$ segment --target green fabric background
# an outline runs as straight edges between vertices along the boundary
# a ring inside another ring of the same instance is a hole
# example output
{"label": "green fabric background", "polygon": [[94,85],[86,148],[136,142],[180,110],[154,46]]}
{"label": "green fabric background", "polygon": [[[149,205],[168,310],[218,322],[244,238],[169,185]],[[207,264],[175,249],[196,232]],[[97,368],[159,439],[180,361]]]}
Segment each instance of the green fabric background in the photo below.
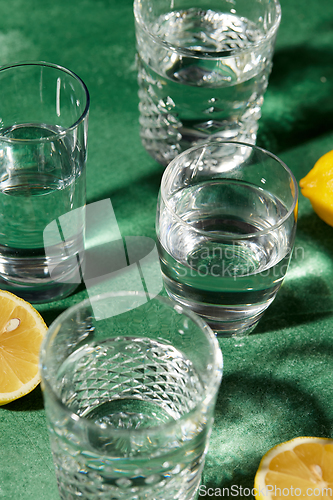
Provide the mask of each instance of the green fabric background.
{"label": "green fabric background", "polygon": [[[300,195],[296,249],[286,280],[275,301],[267,311],[253,334],[241,341],[230,339],[220,340],[225,366],[217,406],[215,423],[202,483],[210,487],[252,487],[255,473],[262,455],[275,444],[302,435],[333,437],[333,355],[332,351],[333,277],[333,230],[315,215],[308,200]],[[162,170],[144,151],[139,140],[134,27],[131,0],[0,0],[0,65],[21,60],[46,60],[70,68],[86,82],[91,94],[87,188],[87,202],[111,198],[122,236],[137,235],[155,237],[154,223],[156,202]],[[282,0],[282,20],[277,41],[273,70],[263,106],[257,143],[279,155],[292,169],[298,180],[308,172],[319,157],[333,148],[333,0]],[[41,391],[39,387],[29,395],[0,409],[0,500],[59,500],[46,428]],[[82,288],[67,299],[38,307],[48,324],[63,310],[86,295]]]}

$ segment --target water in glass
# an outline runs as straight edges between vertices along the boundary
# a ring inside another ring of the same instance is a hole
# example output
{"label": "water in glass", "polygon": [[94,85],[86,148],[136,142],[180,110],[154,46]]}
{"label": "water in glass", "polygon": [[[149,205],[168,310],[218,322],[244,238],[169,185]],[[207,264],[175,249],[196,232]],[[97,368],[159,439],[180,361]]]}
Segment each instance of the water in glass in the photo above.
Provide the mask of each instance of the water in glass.
{"label": "water in glass", "polygon": [[[173,48],[161,50],[157,43],[148,43],[142,30],[137,26],[138,49],[140,113],[141,135],[143,144],[149,153],[162,164],[167,164],[180,152],[201,141],[209,139],[233,139],[246,142],[255,143],[261,109],[271,67],[273,44],[269,41],[263,45],[263,41],[267,35],[263,29],[246,18],[233,14],[193,8],[183,11],[173,11],[158,18],[149,28],[152,34],[170,44]],[[195,55],[184,55],[179,47],[195,51]]]}

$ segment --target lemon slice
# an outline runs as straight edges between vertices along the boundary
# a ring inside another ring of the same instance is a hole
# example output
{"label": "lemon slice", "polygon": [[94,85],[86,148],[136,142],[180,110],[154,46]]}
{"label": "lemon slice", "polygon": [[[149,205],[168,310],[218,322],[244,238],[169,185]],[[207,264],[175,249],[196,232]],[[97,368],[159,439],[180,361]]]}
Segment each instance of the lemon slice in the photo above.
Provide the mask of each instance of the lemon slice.
{"label": "lemon slice", "polygon": [[39,313],[27,302],[11,293],[0,290],[0,405],[4,405],[29,393],[37,386],[40,381],[40,377],[38,367],[39,351],[42,339],[47,329],[47,327]]}
{"label": "lemon slice", "polygon": [[254,491],[256,500],[268,500],[282,498],[287,500],[296,497],[311,498],[333,498],[333,440],[325,438],[307,437],[299,437],[292,440],[280,444],[271,449],[262,459],[255,477]]}
{"label": "lemon slice", "polygon": [[302,194],[309,199],[314,210],[320,218],[333,227],[333,150],[321,156],[307,175],[299,182]]}

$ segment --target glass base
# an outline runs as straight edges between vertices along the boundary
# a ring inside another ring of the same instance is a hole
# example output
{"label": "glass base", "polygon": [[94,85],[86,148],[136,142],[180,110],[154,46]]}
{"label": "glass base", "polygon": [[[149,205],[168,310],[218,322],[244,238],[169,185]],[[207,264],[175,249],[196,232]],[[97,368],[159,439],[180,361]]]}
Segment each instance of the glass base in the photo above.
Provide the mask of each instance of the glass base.
{"label": "glass base", "polygon": [[37,304],[49,302],[62,299],[71,294],[80,284],[57,283],[42,285],[38,285],[34,284],[30,285],[17,285],[0,279],[0,289],[6,291],[10,292],[30,303]]}
{"label": "glass base", "polygon": [[165,286],[167,293],[171,299],[190,309],[205,321],[219,338],[242,337],[249,335],[255,328],[266,310],[274,298],[264,304],[261,304],[252,310],[250,315],[249,311],[241,310],[239,306],[233,308],[220,305],[214,305],[195,302],[174,294]]}

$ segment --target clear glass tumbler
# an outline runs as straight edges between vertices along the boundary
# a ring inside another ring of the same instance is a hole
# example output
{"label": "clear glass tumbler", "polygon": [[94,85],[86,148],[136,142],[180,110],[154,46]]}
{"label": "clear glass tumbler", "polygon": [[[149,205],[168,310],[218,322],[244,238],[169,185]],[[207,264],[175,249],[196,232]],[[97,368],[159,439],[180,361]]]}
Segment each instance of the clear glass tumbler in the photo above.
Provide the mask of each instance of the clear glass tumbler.
{"label": "clear glass tumbler", "polygon": [[293,248],[296,228],[298,187],[293,174],[281,160],[267,151],[252,145],[234,142],[216,142],[191,148],[174,159],[166,169],[162,178],[158,204],[156,226],[161,267],[166,290],[172,298],[196,312],[221,336],[242,335],[250,332],[256,325],[263,313],[273,300],[286,274]]}
{"label": "clear glass tumbler", "polygon": [[82,80],[69,70],[56,65],[43,62],[26,62],[0,68],[0,288],[11,291],[31,302],[44,302],[68,295],[81,282],[77,263],[83,260],[83,253],[85,189],[85,172],[89,100],[88,90]]}
{"label": "clear glass tumbler", "polygon": [[213,412],[222,374],[222,355],[213,332],[200,318],[165,297],[158,296],[147,302],[146,295],[138,292],[119,292],[95,297],[78,304],[64,312],[51,326],[42,344],[40,362],[44,400],[53,456],[61,499],[104,500],[176,500],[193,499],[199,486],[213,420]]}
{"label": "clear glass tumbler", "polygon": [[177,154],[203,141],[221,139],[255,143],[263,99],[272,65],[272,59],[277,32],[281,17],[279,0],[134,0],[134,11],[136,28],[141,137],[144,146],[150,155],[163,165],[168,164]]}

